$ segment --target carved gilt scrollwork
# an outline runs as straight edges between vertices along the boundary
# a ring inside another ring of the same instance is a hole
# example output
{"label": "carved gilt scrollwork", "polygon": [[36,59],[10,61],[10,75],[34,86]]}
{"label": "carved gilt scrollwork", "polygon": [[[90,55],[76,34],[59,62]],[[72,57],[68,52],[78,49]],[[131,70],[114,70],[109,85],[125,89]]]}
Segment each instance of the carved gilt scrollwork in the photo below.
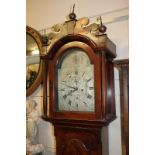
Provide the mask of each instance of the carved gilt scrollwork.
{"label": "carved gilt scrollwork", "polygon": [[65,22],[61,24],[57,24],[53,26],[50,28],[50,32],[47,34],[48,42],[46,46],[45,46],[43,50],[44,50],[43,55],[44,55],[48,54],[50,50],[57,41],[63,37],[68,35],[70,34],[74,35],[79,34],[85,36],[94,41],[99,48],[103,48],[104,50],[105,46],[111,53],[115,55],[116,54],[112,52],[116,50],[116,46],[112,43],[104,32],[99,31],[100,27],[100,25],[96,23],[90,23],[89,18],[85,17],[84,18],[66,21]]}

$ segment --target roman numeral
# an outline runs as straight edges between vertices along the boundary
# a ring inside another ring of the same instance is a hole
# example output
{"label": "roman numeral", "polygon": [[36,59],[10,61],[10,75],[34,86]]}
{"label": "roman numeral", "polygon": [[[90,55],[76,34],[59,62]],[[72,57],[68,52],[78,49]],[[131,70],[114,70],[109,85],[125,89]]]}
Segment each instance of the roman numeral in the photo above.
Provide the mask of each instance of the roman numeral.
{"label": "roman numeral", "polygon": [[93,90],[95,88],[93,87],[89,87],[89,90]]}
{"label": "roman numeral", "polygon": [[93,97],[89,94],[88,93],[87,98],[91,99]]}
{"label": "roman numeral", "polygon": [[65,95],[63,96],[64,100],[67,98],[67,95]]}
{"label": "roman numeral", "polygon": [[69,100],[68,103],[71,107],[71,100]]}
{"label": "roman numeral", "polygon": [[87,105],[87,103],[83,101],[84,104]]}
{"label": "roman numeral", "polygon": [[88,82],[92,80],[92,78],[90,78],[86,81]]}

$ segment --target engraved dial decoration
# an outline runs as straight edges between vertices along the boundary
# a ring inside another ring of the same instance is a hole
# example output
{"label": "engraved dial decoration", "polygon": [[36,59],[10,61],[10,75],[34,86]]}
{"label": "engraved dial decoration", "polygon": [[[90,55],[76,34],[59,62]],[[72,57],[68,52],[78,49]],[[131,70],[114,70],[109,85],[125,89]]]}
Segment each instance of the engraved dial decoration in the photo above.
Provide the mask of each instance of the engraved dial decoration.
{"label": "engraved dial decoration", "polygon": [[58,110],[61,111],[79,111],[94,112],[95,110],[94,88],[94,68],[93,64],[91,64],[90,60],[87,54],[80,49],[72,49],[68,50],[66,55],[63,58],[58,68],[58,80],[57,78],[58,84],[57,82],[58,94],[57,98],[58,106]]}

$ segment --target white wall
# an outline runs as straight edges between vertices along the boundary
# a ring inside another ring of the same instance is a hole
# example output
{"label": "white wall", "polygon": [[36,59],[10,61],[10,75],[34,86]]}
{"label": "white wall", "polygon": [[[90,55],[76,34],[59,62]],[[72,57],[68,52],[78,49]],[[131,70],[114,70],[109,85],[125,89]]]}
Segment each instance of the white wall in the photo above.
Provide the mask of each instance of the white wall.
{"label": "white wall", "polygon": [[[75,11],[76,15],[77,13],[77,18],[86,17],[91,17],[95,15],[100,15],[102,14],[103,23],[107,23],[108,20],[113,20],[115,17],[116,21],[109,24],[105,24],[107,27],[107,33],[109,37],[117,46],[117,58],[115,59],[125,59],[129,57],[128,46],[128,19],[123,19],[124,16],[128,15],[128,9],[116,12],[115,10],[126,8],[128,8],[128,0],[75,0],[27,0],[26,3],[27,4],[26,11],[26,24],[38,30],[48,28],[55,24],[64,22],[66,20],[66,16],[69,14],[71,6],[75,3],[76,4]],[[96,21],[96,17],[94,17],[93,21]],[[122,17],[120,21],[119,19],[120,15]],[[112,12],[108,14],[105,13],[110,12]]]}
{"label": "white wall", "polygon": [[120,8],[128,7],[128,0],[81,0],[26,0],[26,6],[27,4],[26,13],[27,16],[26,21],[27,25],[29,25],[33,27],[38,30],[48,27],[52,26],[54,24],[63,22],[65,19],[65,17],[70,11],[71,6],[75,3],[76,7],[75,6],[75,11],[77,15],[77,18],[85,17],[89,17],[95,15],[110,11],[117,9],[122,9]]}
{"label": "white wall", "polygon": [[[27,0],[26,2],[27,6],[26,11],[27,16],[26,20],[26,24],[38,30],[44,29],[50,27],[54,24],[64,22],[66,18],[65,17],[69,12],[72,4],[76,3],[75,11],[77,15],[77,19],[85,16],[87,17],[91,17],[95,15],[102,14],[103,23],[107,26],[107,33],[109,38],[116,44],[117,50],[117,59],[126,59],[129,57],[128,44],[128,18],[123,18],[128,16],[128,9],[122,10],[116,12],[115,10],[129,7],[128,6],[128,0],[70,0]],[[116,100],[117,119],[110,124],[109,129],[109,155],[121,155],[121,139],[120,116],[120,98],[119,94],[118,75],[118,71],[115,69]],[[55,150],[55,140],[53,134],[53,127],[48,122],[41,121],[40,127],[40,142],[44,144],[46,148],[44,155],[51,155]],[[41,85],[36,91],[36,92],[29,97],[35,99],[38,103],[38,109],[41,113],[42,106],[41,108],[42,102],[42,90]],[[90,19],[93,21],[96,21],[96,17]],[[109,11],[114,11],[110,13]],[[106,12],[109,12],[107,15]]]}

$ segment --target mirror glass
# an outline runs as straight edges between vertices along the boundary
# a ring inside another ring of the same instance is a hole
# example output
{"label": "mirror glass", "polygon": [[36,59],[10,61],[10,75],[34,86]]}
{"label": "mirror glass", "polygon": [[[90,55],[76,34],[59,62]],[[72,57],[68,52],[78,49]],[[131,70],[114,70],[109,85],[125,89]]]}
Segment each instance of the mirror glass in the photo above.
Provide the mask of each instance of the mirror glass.
{"label": "mirror glass", "polygon": [[26,35],[26,89],[30,87],[32,85],[36,78],[39,70],[40,59],[40,55],[39,48],[36,41],[35,40],[31,35],[27,34]]}

